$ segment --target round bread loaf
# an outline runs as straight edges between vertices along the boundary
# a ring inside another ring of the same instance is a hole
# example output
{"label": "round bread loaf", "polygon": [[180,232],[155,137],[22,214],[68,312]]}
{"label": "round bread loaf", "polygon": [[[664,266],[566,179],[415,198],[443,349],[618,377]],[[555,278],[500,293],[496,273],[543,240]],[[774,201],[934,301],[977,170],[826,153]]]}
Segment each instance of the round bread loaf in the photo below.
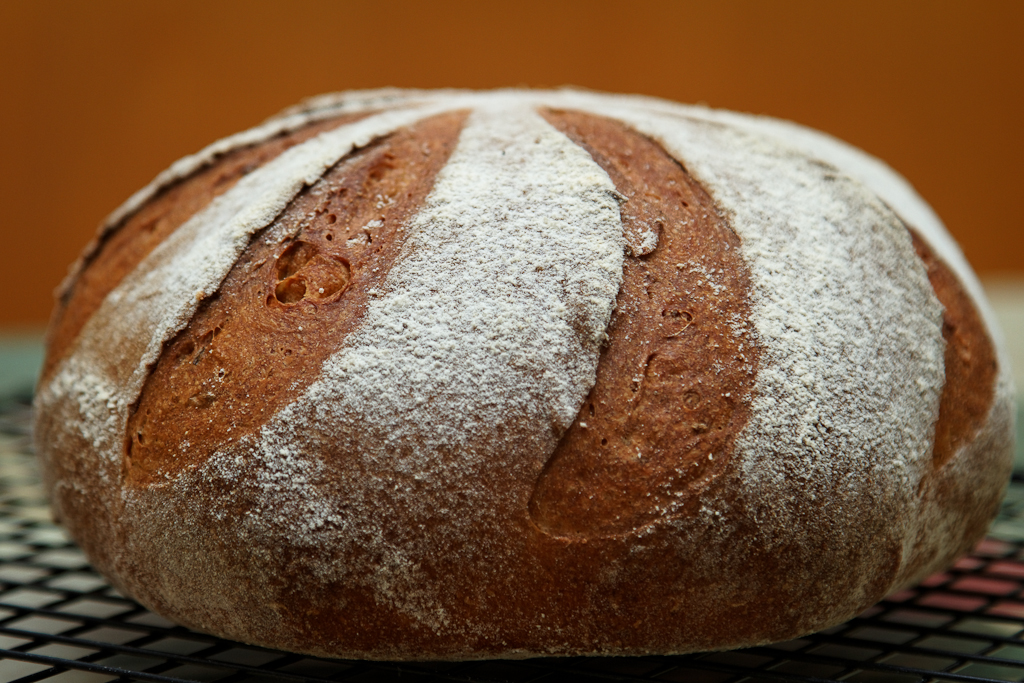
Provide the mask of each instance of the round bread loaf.
{"label": "round bread loaf", "polygon": [[176,623],[250,643],[319,655],[383,659],[428,659],[669,653],[730,648],[791,638],[846,620],[885,595],[947,565],[983,535],[997,508],[1011,464],[1013,390],[1004,354],[976,279],[936,216],[903,180],[881,163],[825,135],[784,122],[643,98],[565,91],[386,91],[324,95],[177,163],[113,214],[61,288],[37,399],[37,447],[56,514],[100,571],[121,590]]}

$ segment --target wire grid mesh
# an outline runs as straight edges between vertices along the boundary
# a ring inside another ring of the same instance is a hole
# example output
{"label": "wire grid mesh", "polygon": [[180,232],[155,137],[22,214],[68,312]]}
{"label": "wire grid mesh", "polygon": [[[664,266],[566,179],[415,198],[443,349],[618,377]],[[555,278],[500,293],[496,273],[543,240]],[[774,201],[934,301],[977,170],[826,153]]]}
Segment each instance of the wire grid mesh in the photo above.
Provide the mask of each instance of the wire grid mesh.
{"label": "wire grid mesh", "polygon": [[1014,480],[990,536],[948,571],[928,578],[918,587],[895,594],[845,624],[794,641],[738,651],[665,657],[619,658],[574,658],[456,663],[380,663],[319,659],[243,645],[179,627],[122,596],[91,568],[82,554],[52,522],[40,488],[30,446],[30,410],[25,399],[0,405],[0,681],[82,683],[109,681],[223,681],[395,681],[419,683],[448,681],[533,682],[681,681],[699,683],[755,683],[759,681],[849,681],[909,683],[920,681],[1024,681],[1024,479]]}

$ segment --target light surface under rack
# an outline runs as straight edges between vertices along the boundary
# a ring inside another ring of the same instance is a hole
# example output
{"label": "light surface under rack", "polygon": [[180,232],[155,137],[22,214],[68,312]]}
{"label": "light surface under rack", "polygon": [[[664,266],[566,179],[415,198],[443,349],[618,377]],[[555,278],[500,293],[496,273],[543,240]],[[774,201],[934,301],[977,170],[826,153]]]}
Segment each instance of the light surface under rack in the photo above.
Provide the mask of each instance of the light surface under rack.
{"label": "light surface under rack", "polygon": [[97,683],[104,681],[257,681],[546,682],[679,681],[699,683],[732,683],[764,681],[855,681],[878,682],[1024,680],[1024,481],[1013,483],[990,536],[947,572],[930,577],[918,587],[896,594],[843,625],[795,641],[739,651],[668,657],[620,658],[575,658],[455,663],[375,663],[320,659],[246,646],[176,626],[117,593],[90,566],[82,554],[53,523],[41,491],[29,444],[30,409],[22,403],[8,402],[0,411],[0,682]]}

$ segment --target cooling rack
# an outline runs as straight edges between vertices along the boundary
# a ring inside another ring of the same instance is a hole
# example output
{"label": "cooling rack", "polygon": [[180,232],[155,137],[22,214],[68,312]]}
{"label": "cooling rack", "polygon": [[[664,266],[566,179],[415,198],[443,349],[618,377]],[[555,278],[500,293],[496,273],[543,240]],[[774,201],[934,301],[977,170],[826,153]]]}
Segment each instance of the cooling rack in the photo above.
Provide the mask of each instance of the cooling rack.
{"label": "cooling rack", "polygon": [[51,518],[40,488],[30,448],[30,410],[27,397],[0,404],[0,683],[41,681],[66,683],[219,681],[224,683],[324,681],[426,683],[442,682],[579,683],[674,681],[701,683],[757,683],[763,681],[837,681],[912,683],[920,681],[1024,681],[1024,478],[1015,477],[991,534],[949,571],[929,577],[917,587],[895,594],[844,624],[794,641],[736,651],[667,657],[619,658],[577,658],[457,663],[373,663],[313,658],[253,647],[202,634],[174,625],[121,595],[97,574]]}

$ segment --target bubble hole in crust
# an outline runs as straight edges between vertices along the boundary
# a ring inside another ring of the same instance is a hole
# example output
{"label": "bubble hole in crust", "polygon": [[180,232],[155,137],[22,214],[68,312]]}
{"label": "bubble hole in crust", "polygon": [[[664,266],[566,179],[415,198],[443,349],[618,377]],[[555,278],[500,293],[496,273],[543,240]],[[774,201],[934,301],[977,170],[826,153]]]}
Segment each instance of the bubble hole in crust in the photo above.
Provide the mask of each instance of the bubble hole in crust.
{"label": "bubble hole in crust", "polygon": [[692,514],[701,495],[727,468],[737,435],[747,421],[760,352],[750,322],[750,276],[739,253],[740,239],[717,213],[711,198],[658,144],[621,123],[594,115],[571,111],[547,110],[544,118],[584,148],[604,168],[626,200],[621,209],[628,247],[623,281],[592,391],[540,476],[529,505],[533,521],[547,533],[562,536],[605,536],[627,533],[664,516]]}
{"label": "bubble hole in crust", "polygon": [[319,299],[329,298],[343,291],[351,281],[351,270],[348,260],[342,257],[322,254],[317,246],[311,243],[299,240],[292,243],[276,261],[277,283],[274,290],[274,299],[283,304],[295,304],[306,298]]}
{"label": "bubble hole in crust", "polygon": [[279,134],[268,141],[228,152],[197,172],[173,183],[119,225],[102,235],[97,246],[87,256],[76,278],[59,299],[51,321],[41,383],[45,380],[70,350],[80,331],[108,294],[162,242],[181,225],[235,185],[244,176],[275,158],[285,151],[319,134],[370,116],[374,112],[363,112],[331,118],[304,126],[295,131]]}
{"label": "bubble hole in crust", "polygon": [[358,328],[371,290],[382,285],[404,242],[406,225],[422,204],[455,146],[466,114],[454,112],[432,117],[371,144],[339,162],[312,187],[302,192],[271,225],[255,236],[215,294],[203,302],[192,321],[167,344],[145,384],[128,422],[125,480],[130,485],[145,486],[173,476],[182,469],[201,461],[221,446],[252,433],[316,379],[325,360]]}

